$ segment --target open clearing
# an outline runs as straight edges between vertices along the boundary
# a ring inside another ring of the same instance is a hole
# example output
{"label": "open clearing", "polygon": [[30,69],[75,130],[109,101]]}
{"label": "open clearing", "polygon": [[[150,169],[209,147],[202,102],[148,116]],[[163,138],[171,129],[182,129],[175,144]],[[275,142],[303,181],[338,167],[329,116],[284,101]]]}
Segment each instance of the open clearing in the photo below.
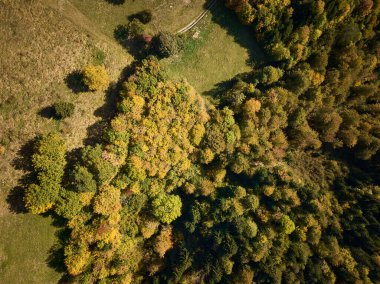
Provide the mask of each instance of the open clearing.
{"label": "open clearing", "polygon": [[206,1],[204,0],[154,0],[138,0],[134,1],[130,0],[126,0],[124,4],[120,5],[112,5],[104,0],[71,0],[72,3],[86,16],[93,21],[94,25],[102,32],[109,37],[113,37],[114,28],[119,25],[128,23],[128,16],[141,11],[141,10],[148,9],[152,11],[153,15],[152,21],[148,24],[148,28],[151,32],[155,33],[159,31],[167,31],[174,32],[185,26],[203,11],[203,7]]}
{"label": "open clearing", "polygon": [[164,64],[167,68],[169,75],[175,78],[186,78],[190,84],[194,86],[198,92],[202,93],[213,88],[215,84],[231,79],[237,74],[252,70],[251,61],[258,61],[263,59],[263,53],[255,41],[253,33],[248,27],[244,28],[238,21],[235,15],[230,11],[224,7],[223,3],[218,2],[212,10],[192,29],[187,32],[188,39],[186,40],[184,52],[180,56],[164,60]]}
{"label": "open clearing", "polygon": [[[244,28],[239,22],[233,12],[224,7],[224,3],[218,2],[197,25],[186,33],[187,38],[184,52],[180,56],[162,61],[173,78],[185,78],[201,93],[211,89],[218,83],[233,78],[236,74],[249,71],[251,60],[263,60],[263,54],[254,39],[254,34],[248,27]],[[153,13],[152,22],[147,25],[148,32],[155,33],[162,31],[174,32],[187,25],[202,12],[206,4],[206,0],[194,0],[190,1],[180,0],[161,0],[153,1],[149,0],[127,1],[121,5],[112,5],[103,0],[72,0],[71,2],[93,23],[96,28],[109,37],[113,37],[114,30],[119,25],[127,24],[129,16],[144,9],[150,9]]]}

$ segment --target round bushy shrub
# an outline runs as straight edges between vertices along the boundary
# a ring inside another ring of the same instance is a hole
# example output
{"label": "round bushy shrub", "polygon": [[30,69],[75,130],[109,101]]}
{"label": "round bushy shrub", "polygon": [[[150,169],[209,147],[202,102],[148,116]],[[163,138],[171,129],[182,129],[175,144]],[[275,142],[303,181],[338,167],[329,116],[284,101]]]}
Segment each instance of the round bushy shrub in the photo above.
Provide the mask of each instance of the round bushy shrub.
{"label": "round bushy shrub", "polygon": [[104,66],[99,66],[89,65],[83,69],[83,81],[90,91],[103,91],[107,89],[109,84],[109,77],[106,70]]}
{"label": "round bushy shrub", "polygon": [[167,32],[162,32],[157,35],[154,40],[154,47],[155,51],[159,57],[163,57],[164,58],[179,54],[183,48],[184,44],[183,40],[181,37],[171,33]]}
{"label": "round bushy shrub", "polygon": [[142,36],[145,30],[145,25],[137,18],[135,18],[129,22],[126,27],[129,39],[130,38],[136,38]]}
{"label": "round bushy shrub", "polygon": [[74,104],[69,102],[58,102],[54,104],[54,108],[55,114],[57,118],[62,119],[72,116],[74,112],[75,108]]}

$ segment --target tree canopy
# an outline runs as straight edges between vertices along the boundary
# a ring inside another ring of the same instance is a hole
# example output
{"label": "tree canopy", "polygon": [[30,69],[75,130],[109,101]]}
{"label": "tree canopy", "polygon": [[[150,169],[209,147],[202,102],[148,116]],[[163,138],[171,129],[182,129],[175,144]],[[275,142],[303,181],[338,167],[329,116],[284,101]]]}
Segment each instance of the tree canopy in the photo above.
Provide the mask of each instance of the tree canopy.
{"label": "tree canopy", "polygon": [[[249,72],[239,75],[219,91],[211,101],[199,95],[185,80],[177,82],[169,80],[157,58],[149,57],[141,61],[121,84],[116,113],[109,122],[102,143],[83,147],[78,158],[66,164],[64,141],[57,133],[44,136],[37,141],[33,161],[35,180],[26,190],[25,205],[33,213],[53,212],[65,220],[68,236],[64,246],[65,265],[73,281],[88,283],[377,283],[380,278],[379,259],[380,243],[379,202],[380,135],[378,63],[380,59],[377,29],[380,4],[373,0],[290,1],[228,0],[225,5],[235,11],[242,24],[249,26],[268,54],[268,62],[259,64]],[[174,38],[161,34],[163,52],[177,51]]]}

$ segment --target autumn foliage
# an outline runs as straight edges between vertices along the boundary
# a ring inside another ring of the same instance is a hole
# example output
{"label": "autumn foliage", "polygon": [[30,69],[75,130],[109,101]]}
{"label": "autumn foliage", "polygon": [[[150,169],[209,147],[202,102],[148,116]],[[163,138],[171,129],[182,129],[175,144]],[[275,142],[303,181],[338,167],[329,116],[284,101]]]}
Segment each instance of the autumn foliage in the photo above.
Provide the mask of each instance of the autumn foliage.
{"label": "autumn foliage", "polygon": [[[186,81],[175,82],[168,79],[157,58],[149,57],[136,64],[132,73],[122,82],[116,111],[104,132],[102,143],[83,147],[75,159],[66,163],[64,140],[57,134],[49,134],[37,140],[33,162],[35,180],[26,188],[25,205],[33,213],[53,212],[65,220],[68,236],[64,244],[65,265],[74,282],[94,283],[375,283],[380,279],[379,260],[379,167],[380,134],[378,67],[380,50],[377,36],[379,4],[373,0],[353,1],[279,1],[227,0],[226,5],[235,11],[242,24],[249,26],[268,55],[267,61],[259,64],[249,72],[239,75],[218,90],[218,94],[209,101],[199,95]],[[90,90],[104,90],[109,82],[102,67],[89,66],[84,73]],[[174,36],[161,34],[162,52],[167,55],[178,51]]]}

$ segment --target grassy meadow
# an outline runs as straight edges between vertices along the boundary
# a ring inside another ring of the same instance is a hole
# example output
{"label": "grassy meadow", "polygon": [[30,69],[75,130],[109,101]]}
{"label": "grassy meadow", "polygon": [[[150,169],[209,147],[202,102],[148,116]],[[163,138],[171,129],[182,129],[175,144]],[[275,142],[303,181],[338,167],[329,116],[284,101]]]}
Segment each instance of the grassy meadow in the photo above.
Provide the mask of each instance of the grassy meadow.
{"label": "grassy meadow", "polygon": [[[230,79],[235,75],[250,70],[252,62],[262,60],[263,53],[255,41],[253,33],[248,27],[242,27],[233,12],[224,7],[224,3],[218,2],[210,12],[192,29],[185,33],[186,40],[184,52],[177,57],[163,60],[163,64],[167,69],[170,76],[174,78],[185,78],[201,93],[211,89],[218,83]],[[147,0],[127,1],[121,5],[111,5],[103,0],[72,0],[71,2],[86,16],[91,19],[98,30],[109,37],[113,37],[115,27],[128,23],[128,17],[144,9],[150,9],[153,13],[153,19],[147,26],[148,31],[154,34],[160,31],[167,31],[174,32],[185,26],[204,10],[206,0],[161,0],[151,1]]]}
{"label": "grassy meadow", "polygon": [[203,93],[213,88],[216,84],[232,78],[237,74],[251,70],[253,62],[263,60],[263,53],[255,41],[253,33],[248,27],[244,28],[239,22],[234,14],[218,2],[216,6],[201,20],[197,26],[187,32],[184,52],[177,57],[170,58],[164,60],[164,64],[167,68],[169,75],[175,78],[186,78],[192,86],[194,86],[198,92]]}
{"label": "grassy meadow", "polygon": [[104,0],[71,0],[72,3],[85,15],[90,19],[92,19],[98,30],[110,37],[112,37],[116,26],[128,23],[128,16],[132,15],[142,10],[147,9],[151,10],[153,14],[153,20],[148,24],[148,28],[152,33],[156,33],[159,31],[165,31],[174,32],[185,26],[203,11],[203,7],[206,1],[202,0],[140,0],[136,1],[126,0],[124,4],[118,5],[113,5]]}
{"label": "grassy meadow", "polygon": [[[30,141],[38,134],[56,130],[64,134],[70,150],[82,145],[92,126],[103,118],[95,111],[105,104],[105,96],[101,93],[73,93],[65,82],[67,75],[91,62],[102,60],[110,71],[113,80],[117,79],[121,70],[131,61],[131,57],[111,39],[97,36],[83,26],[78,25],[75,21],[83,19],[70,18],[73,14],[68,15],[69,11],[58,11],[47,2],[40,1],[2,0],[0,4],[0,31],[2,38],[0,49],[0,69],[2,73],[0,83],[0,145],[6,150],[0,157],[0,219],[0,283],[57,283],[61,275],[47,264],[50,249],[56,240],[55,233],[56,229],[51,223],[51,219],[24,213],[21,197],[23,178],[28,171],[30,152]],[[49,114],[49,107],[55,102],[60,100],[70,101],[76,104],[76,111],[74,116],[62,122],[53,119]]]}
{"label": "grassy meadow", "polygon": [[[48,264],[50,250],[57,241],[55,234],[57,230],[49,217],[35,216],[25,212],[22,205],[22,192],[23,180],[30,169],[31,140],[38,134],[58,131],[62,133],[70,149],[81,147],[89,136],[97,134],[103,118],[110,115],[104,106],[107,102],[106,96],[102,93],[73,92],[70,88],[70,74],[89,63],[104,64],[111,75],[112,82],[116,82],[123,68],[132,62],[132,57],[115,41],[113,31],[118,25],[127,23],[128,16],[144,9],[152,9],[154,17],[148,28],[152,33],[164,30],[173,32],[186,25],[202,11],[205,0],[140,0],[136,1],[128,0],[122,5],[114,5],[104,0],[29,0],[0,0],[0,33],[2,37],[0,48],[0,69],[2,73],[0,83],[0,144],[5,150],[0,157],[0,258],[0,283],[57,283],[62,274]],[[262,54],[253,40],[253,35],[247,30],[237,32],[237,20],[229,13],[225,13],[223,5],[219,5],[193,29],[188,32],[185,49],[181,56],[163,61],[170,75],[175,78],[185,77],[199,92],[204,92],[213,88],[215,84],[230,79],[235,75],[249,70],[250,62],[254,59],[262,59]],[[51,117],[50,105],[61,100],[75,103],[76,110],[73,116],[63,121],[57,121]]]}
{"label": "grassy meadow", "polygon": [[0,229],[0,283],[15,283],[19,284],[36,283],[57,283],[61,277],[61,273],[57,271],[48,265],[51,248],[57,243],[56,236],[56,228],[51,225],[52,219],[28,214],[11,215],[3,216],[2,215]]}

